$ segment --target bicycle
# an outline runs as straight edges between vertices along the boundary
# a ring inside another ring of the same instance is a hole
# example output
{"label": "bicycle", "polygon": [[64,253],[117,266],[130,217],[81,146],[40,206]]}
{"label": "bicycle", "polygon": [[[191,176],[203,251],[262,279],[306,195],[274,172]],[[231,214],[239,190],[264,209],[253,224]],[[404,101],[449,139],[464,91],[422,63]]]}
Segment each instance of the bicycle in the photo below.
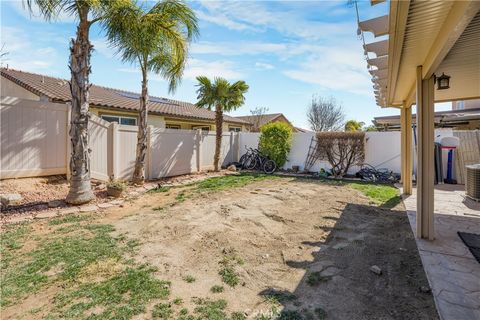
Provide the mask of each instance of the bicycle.
{"label": "bicycle", "polygon": [[276,163],[263,154],[257,149],[250,148],[246,147],[247,152],[240,158],[240,162],[243,168],[250,170],[255,170],[253,169],[261,170],[268,174],[270,174],[276,171],[277,167]]}

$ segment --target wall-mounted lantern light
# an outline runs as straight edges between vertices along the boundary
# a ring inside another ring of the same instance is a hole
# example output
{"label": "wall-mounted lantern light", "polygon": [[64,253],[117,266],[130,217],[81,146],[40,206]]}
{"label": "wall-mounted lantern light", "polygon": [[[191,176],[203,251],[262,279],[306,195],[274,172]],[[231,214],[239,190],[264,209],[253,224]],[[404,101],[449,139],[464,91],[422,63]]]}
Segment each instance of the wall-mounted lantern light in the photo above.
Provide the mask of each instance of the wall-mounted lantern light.
{"label": "wall-mounted lantern light", "polygon": [[435,80],[437,84],[437,90],[443,90],[451,88],[450,87],[449,85],[450,77],[451,76],[445,75],[443,72],[442,75],[438,77],[435,76]]}

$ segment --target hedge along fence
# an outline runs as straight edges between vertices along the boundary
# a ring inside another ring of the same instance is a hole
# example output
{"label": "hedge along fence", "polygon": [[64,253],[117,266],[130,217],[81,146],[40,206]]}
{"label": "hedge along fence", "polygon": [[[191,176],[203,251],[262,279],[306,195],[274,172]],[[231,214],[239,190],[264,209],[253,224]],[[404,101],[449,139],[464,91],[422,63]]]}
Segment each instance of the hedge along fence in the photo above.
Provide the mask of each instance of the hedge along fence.
{"label": "hedge along fence", "polygon": [[319,160],[327,160],[331,167],[331,172],[334,177],[341,177],[347,174],[351,166],[356,165],[361,165],[365,159],[365,132],[319,132],[316,136],[316,144],[315,149],[311,151],[314,153],[313,157]]}
{"label": "hedge along fence", "polygon": [[284,166],[286,162],[291,149],[292,143],[292,131],[291,127],[284,123],[278,122],[267,124],[261,127],[261,134],[259,140],[259,149],[263,155],[274,161],[279,168]]}

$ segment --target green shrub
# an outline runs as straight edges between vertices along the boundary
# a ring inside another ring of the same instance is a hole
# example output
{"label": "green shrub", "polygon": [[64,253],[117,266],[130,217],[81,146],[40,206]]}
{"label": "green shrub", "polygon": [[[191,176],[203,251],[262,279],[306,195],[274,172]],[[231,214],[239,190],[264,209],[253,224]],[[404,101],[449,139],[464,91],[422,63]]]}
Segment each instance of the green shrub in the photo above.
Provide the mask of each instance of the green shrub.
{"label": "green shrub", "polygon": [[124,191],[127,189],[127,183],[123,181],[115,180],[108,182],[107,185],[108,188],[115,189],[119,190]]}
{"label": "green shrub", "polygon": [[290,151],[292,142],[292,129],[288,124],[279,122],[267,124],[261,127],[261,134],[259,142],[259,149],[263,154],[271,159],[276,163],[279,168],[283,166],[287,160],[287,157]]}

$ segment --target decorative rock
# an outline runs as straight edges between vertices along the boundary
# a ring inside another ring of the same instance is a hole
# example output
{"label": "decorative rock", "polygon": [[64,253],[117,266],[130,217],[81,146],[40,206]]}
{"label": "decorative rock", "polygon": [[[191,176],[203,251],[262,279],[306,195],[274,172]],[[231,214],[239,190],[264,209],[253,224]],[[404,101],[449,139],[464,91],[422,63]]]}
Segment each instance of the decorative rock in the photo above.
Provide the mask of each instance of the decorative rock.
{"label": "decorative rock", "polygon": [[375,265],[374,265],[370,267],[370,271],[371,271],[376,274],[379,275],[383,274],[382,273],[382,269],[379,267]]}
{"label": "decorative rock", "polygon": [[77,213],[79,212],[79,208],[77,207],[66,207],[68,208],[61,209],[57,212],[61,215],[65,215],[68,214]]}
{"label": "decorative rock", "polygon": [[48,218],[52,218],[57,216],[57,212],[53,211],[47,211],[39,213],[33,217],[36,219],[41,219]]}
{"label": "decorative rock", "polygon": [[81,206],[79,209],[80,212],[90,212],[95,211],[99,208],[95,205],[88,205],[84,206]]}
{"label": "decorative rock", "polygon": [[48,207],[51,208],[56,208],[62,205],[63,203],[63,201],[61,200],[52,200],[48,202]]}
{"label": "decorative rock", "polygon": [[5,206],[12,205],[16,205],[20,203],[23,199],[21,195],[16,193],[11,193],[13,194],[0,194],[0,198],[1,204]]}
{"label": "decorative rock", "polygon": [[98,207],[104,209],[109,208],[115,206],[114,204],[110,203],[102,203],[98,204]]}
{"label": "decorative rock", "polygon": [[232,164],[233,165],[228,166],[227,169],[229,171],[233,171],[234,173],[237,169],[236,166]]}

